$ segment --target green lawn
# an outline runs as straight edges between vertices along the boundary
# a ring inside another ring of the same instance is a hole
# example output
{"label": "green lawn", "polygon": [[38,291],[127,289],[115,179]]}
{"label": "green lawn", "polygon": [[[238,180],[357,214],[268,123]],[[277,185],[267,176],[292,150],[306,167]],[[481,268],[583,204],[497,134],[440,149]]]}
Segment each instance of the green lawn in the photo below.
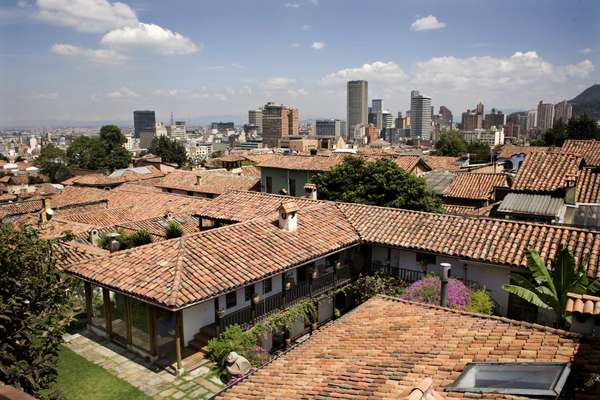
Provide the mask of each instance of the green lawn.
{"label": "green lawn", "polygon": [[54,389],[60,392],[65,400],[112,400],[116,399],[139,400],[147,400],[151,398],[146,396],[143,392],[123,380],[116,377],[101,367],[96,365],[77,354],[71,350],[63,346],[59,355],[58,370],[58,377]]}

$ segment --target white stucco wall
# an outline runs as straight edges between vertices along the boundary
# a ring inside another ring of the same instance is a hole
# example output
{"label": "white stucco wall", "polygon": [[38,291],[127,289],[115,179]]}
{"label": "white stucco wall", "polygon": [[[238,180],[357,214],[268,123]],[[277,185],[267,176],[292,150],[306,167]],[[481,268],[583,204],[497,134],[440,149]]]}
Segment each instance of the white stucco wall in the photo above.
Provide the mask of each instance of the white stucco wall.
{"label": "white stucco wall", "polygon": [[214,300],[211,299],[183,310],[183,324],[184,344],[186,347],[189,343],[200,330],[204,326],[214,323],[215,319],[214,310]]}
{"label": "white stucco wall", "polygon": [[[245,288],[239,288],[236,292],[237,303],[235,307],[232,307],[226,310],[226,295],[221,295],[219,298],[219,308],[224,310],[226,315],[233,312],[248,306],[251,304],[251,298],[249,301],[245,301]],[[273,295],[282,291],[282,274],[279,274],[272,277],[272,291],[266,294],[267,297]],[[264,298],[263,287],[263,282],[256,282],[256,290],[260,295],[262,300]]]}

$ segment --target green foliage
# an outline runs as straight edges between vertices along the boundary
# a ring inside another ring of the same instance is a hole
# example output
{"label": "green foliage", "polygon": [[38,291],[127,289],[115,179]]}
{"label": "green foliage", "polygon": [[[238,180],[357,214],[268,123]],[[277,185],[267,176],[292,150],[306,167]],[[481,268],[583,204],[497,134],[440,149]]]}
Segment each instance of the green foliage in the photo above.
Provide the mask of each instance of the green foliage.
{"label": "green foliage", "polygon": [[223,372],[226,366],[226,359],[228,354],[233,351],[248,359],[247,355],[257,347],[257,339],[255,334],[250,331],[244,331],[238,324],[227,326],[219,337],[211,339],[208,343],[208,356]]}
{"label": "green foliage", "polygon": [[[132,248],[147,244],[152,243],[152,238],[148,231],[141,229],[132,233],[128,233],[122,230],[118,230],[119,236],[113,239],[119,241],[119,250],[123,250]],[[107,250],[110,250],[110,246],[111,238],[107,236],[103,236],[100,241],[99,246]]]}
{"label": "green foliage", "polygon": [[166,226],[165,231],[167,239],[171,239],[181,237],[183,234],[183,230],[180,224],[175,221],[171,221],[167,227]]}
{"label": "green foliage", "polygon": [[38,176],[30,176],[32,175],[28,176],[28,184],[31,185],[41,184],[45,182],[44,179]]}
{"label": "green foliage", "polygon": [[503,285],[503,289],[509,293],[517,296],[538,307],[554,311],[557,319],[557,325],[563,329],[571,321],[565,310],[567,299],[567,293],[571,292],[579,294],[594,293],[600,290],[600,279],[590,280],[587,274],[589,257],[584,258],[577,268],[575,259],[566,246],[562,246],[556,253],[552,270],[545,264],[536,250],[527,249],[528,273],[511,273],[511,284]]}
{"label": "green foliage", "polygon": [[489,145],[479,141],[473,141],[467,144],[467,151],[470,157],[470,161],[474,163],[486,163],[490,161],[490,149]]}
{"label": "green foliage", "polygon": [[460,132],[455,130],[450,130],[441,134],[438,140],[435,145],[437,155],[446,156],[459,156],[467,152],[467,145],[466,143],[460,134]]}
{"label": "green foliage", "polygon": [[187,162],[187,154],[184,145],[176,140],[165,136],[154,137],[149,152],[155,155],[160,156],[162,161],[168,163],[174,163],[181,167]]}
{"label": "green foliage", "polygon": [[361,156],[347,156],[342,163],[325,172],[313,176],[312,181],[316,184],[321,198],[325,200],[339,201],[408,209],[415,210],[441,212],[442,208],[441,200],[427,187],[423,179],[407,173],[401,169],[391,159],[380,159],[373,161],[367,161]]}
{"label": "green foliage", "polygon": [[66,154],[63,150],[52,144],[49,144],[41,149],[39,156],[34,160],[34,164],[40,168],[41,172],[47,175],[51,182],[60,182],[72,176],[72,171],[66,165],[67,158]]}
{"label": "green foliage", "polygon": [[61,253],[57,251],[57,243],[39,239],[36,231],[32,227],[22,226],[20,231],[4,225],[0,230],[0,381],[16,386],[28,393],[37,395],[55,380],[57,357],[64,332],[71,319],[71,307],[70,280],[60,274],[56,268]]}
{"label": "green foliage", "polygon": [[563,142],[568,139],[600,139],[600,128],[595,121],[585,114],[576,117],[572,117],[566,125],[561,119],[555,123],[554,127],[545,132],[543,139],[546,146],[562,146]]}
{"label": "green foliage", "polygon": [[370,298],[376,295],[385,295],[397,297],[403,293],[406,287],[406,283],[399,279],[391,275],[379,272],[377,272],[371,275],[361,275],[357,280],[343,288],[343,293],[350,296],[359,303],[363,303]]}
{"label": "green foliage", "polygon": [[93,137],[81,136],[74,140],[68,148],[66,156],[69,165],[75,167],[92,170],[106,169],[111,170],[127,167],[131,160],[131,154],[123,146],[126,140],[119,128],[113,125],[106,125],[101,128],[99,137]]}
{"label": "green foliage", "polygon": [[313,300],[305,300],[270,316],[265,320],[255,325],[252,330],[252,331],[256,336],[263,332],[284,332],[289,334],[291,332],[292,326],[296,321],[303,321],[305,324],[308,323],[316,322],[318,317],[318,312]]}
{"label": "green foliage", "polygon": [[464,309],[465,311],[483,314],[489,315],[493,315],[494,305],[493,300],[489,294],[485,289],[478,289],[476,290],[472,290],[470,294],[470,301],[466,305]]}

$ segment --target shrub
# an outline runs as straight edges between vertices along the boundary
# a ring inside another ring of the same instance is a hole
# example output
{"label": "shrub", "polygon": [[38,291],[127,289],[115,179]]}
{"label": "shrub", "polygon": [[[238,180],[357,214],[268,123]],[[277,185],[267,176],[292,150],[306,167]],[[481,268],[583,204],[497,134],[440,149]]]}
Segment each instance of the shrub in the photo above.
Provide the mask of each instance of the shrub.
{"label": "shrub", "polygon": [[[401,297],[402,299],[430,304],[440,304],[440,299],[441,283],[439,277],[435,276],[430,276],[415,282],[405,290]],[[470,298],[469,289],[460,281],[456,279],[450,278],[448,284],[447,290],[448,296],[447,306],[451,308],[464,309]]]}
{"label": "shrub", "polygon": [[494,308],[494,303],[491,297],[485,289],[479,289],[475,290],[472,290],[470,294],[470,301],[466,305],[464,309],[466,311],[484,314],[488,315],[492,315]]}
{"label": "shrub", "polygon": [[356,281],[343,290],[344,293],[351,296],[359,303],[363,302],[374,296],[379,294],[397,297],[401,295],[406,288],[406,284],[401,280],[388,274],[378,272],[372,275],[367,275],[359,277]]}
{"label": "shrub", "polygon": [[179,223],[175,221],[171,221],[167,227],[166,226],[165,231],[167,239],[171,239],[181,237],[183,234],[183,230]]}
{"label": "shrub", "polygon": [[227,354],[233,351],[246,358],[250,361],[253,357],[252,351],[256,349],[257,345],[257,340],[255,335],[250,332],[244,332],[239,325],[229,325],[218,338],[211,339],[208,343],[208,357],[217,364],[218,368],[223,372],[225,372]]}
{"label": "shrub", "polygon": [[149,232],[143,229],[140,229],[131,234],[128,238],[129,244],[128,248],[131,248],[151,243],[152,241],[151,234],[150,236]]}
{"label": "shrub", "polygon": [[[118,231],[119,235],[115,238],[119,243],[119,250],[123,250],[128,249],[147,244],[152,243],[152,238],[148,231],[141,229],[129,234],[122,230]],[[111,240],[108,236],[103,236],[100,241],[99,246],[107,250],[111,249],[110,248],[110,244]]]}

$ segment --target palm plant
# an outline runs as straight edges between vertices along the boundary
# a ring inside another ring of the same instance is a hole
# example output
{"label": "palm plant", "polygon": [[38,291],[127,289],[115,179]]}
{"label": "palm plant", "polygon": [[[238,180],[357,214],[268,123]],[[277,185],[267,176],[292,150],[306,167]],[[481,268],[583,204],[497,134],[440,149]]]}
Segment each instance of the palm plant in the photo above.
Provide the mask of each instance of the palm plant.
{"label": "palm plant", "polygon": [[585,257],[577,268],[575,259],[567,247],[563,245],[558,251],[554,260],[553,266],[550,270],[536,250],[528,249],[526,253],[528,261],[528,271],[524,273],[511,273],[511,284],[506,284],[502,286],[504,290],[511,294],[515,295],[540,308],[553,310],[556,316],[557,326],[564,328],[571,321],[565,310],[567,299],[567,293],[571,292],[579,294],[594,293],[600,289],[600,279],[590,280],[587,274],[589,257]]}

